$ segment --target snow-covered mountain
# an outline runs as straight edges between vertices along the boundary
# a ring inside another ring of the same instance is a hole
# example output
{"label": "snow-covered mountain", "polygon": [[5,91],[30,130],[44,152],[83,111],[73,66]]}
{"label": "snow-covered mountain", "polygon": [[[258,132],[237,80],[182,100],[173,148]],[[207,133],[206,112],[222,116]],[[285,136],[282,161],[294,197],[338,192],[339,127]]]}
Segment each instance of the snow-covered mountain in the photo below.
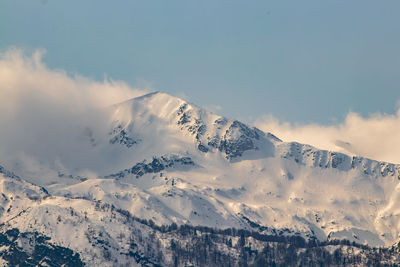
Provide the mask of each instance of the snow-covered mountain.
{"label": "snow-covered mountain", "polygon": [[[280,236],[296,236],[323,241],[344,239],[371,246],[391,246],[400,240],[400,165],[322,150],[304,144],[284,142],[271,133],[265,133],[236,120],[228,119],[205,110],[176,97],[156,92],[109,107],[99,123],[95,113],[88,116],[87,124],[76,126],[76,136],[59,142],[71,142],[69,151],[61,151],[59,157],[41,164],[47,168],[29,168],[32,164],[15,163],[10,159],[0,159],[5,166],[0,168],[0,222],[2,230],[16,228],[22,233],[39,233],[50,238],[56,245],[68,248],[80,254],[83,261],[92,265],[110,265],[129,264],[129,257],[136,255],[137,263],[144,264],[137,251],[152,250],[142,244],[133,249],[128,238],[139,231],[145,240],[151,240],[151,228],[136,221],[127,222],[126,214],[160,225],[184,224],[222,229],[233,228]],[[97,240],[106,240],[109,246],[104,256],[104,245]]]}

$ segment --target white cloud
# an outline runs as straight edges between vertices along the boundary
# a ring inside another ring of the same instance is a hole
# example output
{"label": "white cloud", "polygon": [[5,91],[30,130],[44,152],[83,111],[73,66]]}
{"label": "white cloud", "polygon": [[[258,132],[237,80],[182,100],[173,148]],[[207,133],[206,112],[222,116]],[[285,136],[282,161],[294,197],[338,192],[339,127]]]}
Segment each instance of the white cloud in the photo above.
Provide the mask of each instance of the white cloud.
{"label": "white cloud", "polygon": [[215,113],[220,112],[222,110],[222,106],[218,105],[214,105],[213,104],[205,106],[206,109]]}
{"label": "white cloud", "polygon": [[273,133],[285,141],[295,141],[312,145],[319,148],[334,151],[343,152],[349,154],[358,155],[387,162],[400,163],[400,109],[393,115],[376,113],[365,118],[356,113],[350,112],[347,116],[344,122],[337,125],[326,126],[315,124],[303,125],[299,125],[281,122],[271,116],[264,116],[256,121],[255,125],[261,129]]}
{"label": "white cloud", "polygon": [[190,98],[185,92],[181,91],[180,93],[179,91],[176,95],[176,97],[177,97],[186,101],[190,102]]}
{"label": "white cloud", "polygon": [[[12,162],[14,158],[23,157],[32,157],[39,162],[54,162],[60,159],[77,158],[78,153],[84,153],[83,149],[71,145],[76,137],[76,130],[82,128],[89,120],[94,125],[104,120],[103,108],[108,106],[146,93],[145,91],[132,88],[124,82],[106,79],[100,83],[78,75],[68,75],[64,70],[49,70],[42,61],[43,51],[39,50],[30,55],[25,55],[23,50],[13,48],[0,55],[0,165]],[[95,116],[88,118],[89,111],[94,111]]]}
{"label": "white cloud", "polygon": [[27,99],[29,103],[33,100],[49,104],[53,103],[73,110],[77,109],[82,110],[87,108],[100,107],[109,105],[143,94],[142,90],[133,89],[123,82],[106,79],[102,82],[93,81],[78,75],[68,76],[65,71],[59,70],[49,70],[42,62],[43,51],[38,50],[30,56],[25,56],[22,50],[16,49],[11,49],[0,55],[0,82],[2,86],[0,92],[0,100],[2,104],[6,104],[6,107],[12,110],[18,108],[22,99]]}

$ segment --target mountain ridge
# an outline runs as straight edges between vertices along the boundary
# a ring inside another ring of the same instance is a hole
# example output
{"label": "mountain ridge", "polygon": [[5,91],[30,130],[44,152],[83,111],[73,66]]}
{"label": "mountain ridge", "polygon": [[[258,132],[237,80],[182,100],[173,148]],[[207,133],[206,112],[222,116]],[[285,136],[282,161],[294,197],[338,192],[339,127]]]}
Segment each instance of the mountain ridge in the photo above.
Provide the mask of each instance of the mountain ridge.
{"label": "mountain ridge", "polygon": [[[267,136],[268,139],[288,144],[289,147],[286,152],[286,154],[281,157],[294,157],[294,161],[301,161],[299,157],[300,155],[293,152],[300,149],[307,159],[310,155],[308,152],[312,151],[312,154],[319,154],[315,160],[319,160],[319,162],[314,161],[312,166],[318,166],[322,167],[330,164],[331,167],[340,169],[339,165],[348,163],[350,158],[350,166],[342,166],[346,170],[361,165],[365,170],[375,174],[376,170],[374,165],[370,170],[365,169],[372,164],[382,166],[382,175],[385,176],[389,173],[400,173],[400,164],[397,164],[373,159],[360,156],[352,156],[345,153],[319,149],[310,145],[305,144],[301,144],[297,142],[284,142],[269,131],[265,133],[255,127],[249,127],[248,125],[236,120],[231,120],[225,117],[219,116],[211,112],[209,112],[197,106],[179,98],[173,97],[159,91],[156,91],[127,101],[139,101],[146,98],[151,98],[159,95],[160,96],[166,97],[174,99],[180,103],[177,115],[180,116],[178,123],[180,126],[191,121],[187,121],[191,116],[184,112],[184,111],[188,105],[193,109],[200,109],[200,113],[210,113],[219,117],[215,120],[221,124],[226,124],[230,121],[232,121],[231,125],[234,128],[239,127],[248,132],[254,130],[253,136],[262,135],[261,133]],[[201,116],[193,118],[192,124],[188,127],[191,132],[196,135],[197,141],[202,133],[202,125],[196,127],[192,125],[201,120]],[[219,146],[211,142],[213,141],[210,136],[211,141],[206,144],[215,148]],[[330,159],[333,161],[324,163],[324,158]],[[201,149],[207,149],[200,143]],[[285,148],[282,148],[282,153],[284,153]]]}

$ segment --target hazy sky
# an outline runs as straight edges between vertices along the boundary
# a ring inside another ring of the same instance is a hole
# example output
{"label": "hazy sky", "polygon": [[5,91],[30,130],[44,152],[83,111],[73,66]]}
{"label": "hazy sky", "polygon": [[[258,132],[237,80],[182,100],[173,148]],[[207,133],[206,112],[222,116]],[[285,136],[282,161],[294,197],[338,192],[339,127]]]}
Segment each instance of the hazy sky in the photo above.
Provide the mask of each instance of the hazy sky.
{"label": "hazy sky", "polygon": [[269,113],[282,121],[305,123],[313,122],[327,124],[343,121],[349,110],[366,115],[376,112],[396,113],[400,92],[400,1],[353,0],[253,1],[184,0],[180,1],[118,1],[82,0],[78,1],[32,0],[0,0],[0,49],[5,50],[14,45],[32,52],[39,47],[47,51],[44,61],[52,69],[64,69],[97,80],[103,80],[104,75],[125,81],[133,87],[151,88],[187,98],[192,102],[213,109],[226,116],[249,120]]}

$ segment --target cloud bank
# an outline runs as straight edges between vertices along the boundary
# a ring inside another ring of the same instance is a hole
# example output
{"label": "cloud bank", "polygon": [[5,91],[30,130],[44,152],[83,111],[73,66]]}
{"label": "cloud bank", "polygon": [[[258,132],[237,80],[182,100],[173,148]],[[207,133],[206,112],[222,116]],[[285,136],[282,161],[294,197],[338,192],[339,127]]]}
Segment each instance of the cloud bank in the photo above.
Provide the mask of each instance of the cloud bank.
{"label": "cloud bank", "polygon": [[[145,91],[132,88],[123,82],[106,79],[102,82],[94,81],[78,75],[68,75],[64,70],[49,70],[42,60],[43,52],[39,50],[27,56],[22,50],[13,48],[8,50],[0,55],[0,165],[21,162],[32,165],[26,169],[37,169],[43,167],[34,165],[35,162],[55,162],[61,159],[68,161],[68,157],[74,158],[78,154],[84,155],[84,149],[72,145],[77,137],[77,134],[88,121],[93,125],[101,123],[104,118],[102,111],[105,107],[146,93]],[[24,157],[24,160],[16,161],[14,159]],[[95,114],[89,118],[88,113]],[[18,167],[6,165],[14,169]],[[26,160],[27,156],[32,160]]]}
{"label": "cloud bank", "polygon": [[393,115],[376,113],[365,118],[356,113],[350,112],[346,117],[344,122],[337,125],[325,126],[316,124],[302,125],[297,125],[279,121],[271,116],[265,116],[257,120],[254,125],[265,131],[274,133],[280,138],[285,141],[295,141],[301,143],[309,144],[318,148],[323,149],[367,157],[373,159],[395,163],[400,163],[400,109]]}
{"label": "cloud bank", "polygon": [[133,89],[123,82],[110,80],[105,79],[103,82],[97,82],[78,75],[69,76],[64,70],[49,70],[42,61],[43,51],[37,50],[31,55],[26,56],[22,50],[14,48],[8,50],[0,55],[0,82],[1,84],[0,97],[1,104],[10,111],[16,112],[22,105],[28,102],[33,104],[38,103],[74,110],[82,111],[87,108],[102,107],[123,101],[143,94],[144,90]]}

